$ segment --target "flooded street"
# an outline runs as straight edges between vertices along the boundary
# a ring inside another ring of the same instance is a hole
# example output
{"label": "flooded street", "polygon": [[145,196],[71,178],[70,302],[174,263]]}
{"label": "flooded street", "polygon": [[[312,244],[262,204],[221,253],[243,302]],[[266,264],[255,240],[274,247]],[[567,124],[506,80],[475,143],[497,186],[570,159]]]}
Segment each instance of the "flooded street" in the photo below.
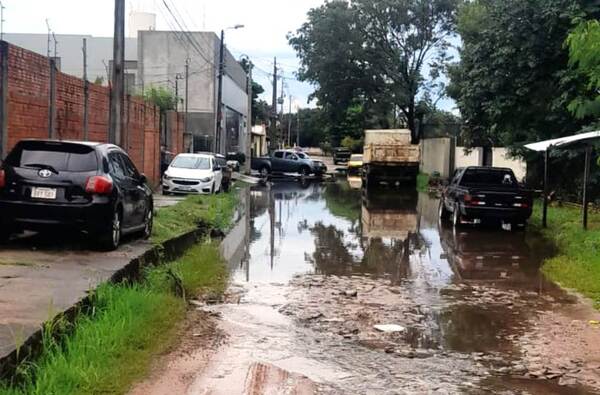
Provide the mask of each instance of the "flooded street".
{"label": "flooded street", "polygon": [[241,220],[239,233],[233,237],[241,245],[231,249],[232,283],[225,303],[204,308],[220,318],[217,322],[224,335],[222,344],[188,380],[187,394],[306,394],[317,393],[348,394],[462,393],[585,394],[600,390],[600,327],[595,323],[600,317],[590,306],[545,280],[539,270],[542,260],[554,250],[532,231],[510,232],[497,229],[454,228],[437,222],[438,200],[413,190],[377,190],[366,194],[344,180],[333,183],[302,184],[281,182],[248,191],[248,218]]}

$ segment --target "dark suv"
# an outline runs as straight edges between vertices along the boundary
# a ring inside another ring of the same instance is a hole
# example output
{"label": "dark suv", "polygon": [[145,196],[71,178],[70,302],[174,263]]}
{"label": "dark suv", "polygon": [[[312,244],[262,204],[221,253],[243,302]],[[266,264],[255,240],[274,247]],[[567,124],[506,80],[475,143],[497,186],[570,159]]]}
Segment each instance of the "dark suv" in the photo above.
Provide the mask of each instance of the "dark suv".
{"label": "dark suv", "polygon": [[139,232],[145,237],[150,237],[153,221],[153,197],[145,176],[140,174],[126,153],[119,147],[109,144],[61,141],[23,140],[14,147],[0,168],[0,241],[6,241],[11,234],[24,230],[44,231],[62,227],[78,229],[88,233],[100,249],[113,250],[117,248],[123,234]]}

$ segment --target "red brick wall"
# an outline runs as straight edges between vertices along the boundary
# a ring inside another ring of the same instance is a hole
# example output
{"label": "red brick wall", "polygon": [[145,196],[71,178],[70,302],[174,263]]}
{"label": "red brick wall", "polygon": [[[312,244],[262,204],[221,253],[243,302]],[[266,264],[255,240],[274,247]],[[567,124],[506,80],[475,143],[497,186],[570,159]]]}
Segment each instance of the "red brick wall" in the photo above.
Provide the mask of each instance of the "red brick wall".
{"label": "red brick wall", "polygon": [[[20,140],[26,138],[49,139],[48,129],[50,72],[48,58],[38,54],[13,45],[8,45],[8,151]],[[128,97],[124,105],[124,128],[123,145],[138,168],[155,184],[159,183],[160,151],[160,140],[159,109],[153,105],[145,102],[140,98]],[[56,80],[56,115],[55,138],[60,139],[80,140],[84,138],[83,133],[84,81],[75,77],[57,71]],[[108,138],[109,116],[109,88],[89,83],[89,104],[88,127],[90,141],[106,142]],[[183,139],[183,114],[174,114],[172,118],[177,127],[173,139],[178,148]]]}

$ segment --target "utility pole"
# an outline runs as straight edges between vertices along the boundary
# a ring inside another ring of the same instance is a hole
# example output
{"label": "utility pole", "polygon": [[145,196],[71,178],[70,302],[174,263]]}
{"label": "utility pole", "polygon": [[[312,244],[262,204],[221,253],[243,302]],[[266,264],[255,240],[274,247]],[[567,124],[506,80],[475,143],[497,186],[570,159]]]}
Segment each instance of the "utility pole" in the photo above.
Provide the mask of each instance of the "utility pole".
{"label": "utility pole", "polygon": [[277,127],[276,123],[277,117],[277,62],[275,56],[274,60],[273,79],[273,84],[272,105],[271,114],[270,137],[270,143],[269,141],[270,151],[276,148],[276,141]]}
{"label": "utility pole", "polygon": [[109,142],[115,144],[122,145],[122,122],[124,90],[124,48],[125,42],[124,38],[125,14],[125,0],[115,0],[114,19],[113,61],[112,76],[112,85],[110,101],[110,111]]}
{"label": "utility pole", "polygon": [[252,109],[253,93],[252,74],[252,70],[253,66],[252,62],[248,58],[248,67],[247,84],[248,106],[247,125],[246,138],[244,142],[244,151],[246,159],[244,169],[246,174],[250,174],[251,170],[251,150],[252,128]]}
{"label": "utility pole", "polygon": [[47,37],[47,57],[50,58],[51,52],[50,54],[51,36],[51,30],[48,19],[46,19],[46,23],[48,32]]}
{"label": "utility pole", "polygon": [[221,30],[220,42],[219,59],[218,85],[217,100],[217,114],[215,134],[215,153],[220,153],[221,149],[221,142],[222,120],[223,115],[222,112],[222,91],[224,68],[224,30]]}
{"label": "utility pole", "polygon": [[291,117],[292,101],[292,97],[290,94],[289,98],[289,102],[288,121],[288,131],[287,136],[288,146],[291,146],[291,127],[292,121]]}
{"label": "utility pole", "polygon": [[281,81],[282,79],[281,88],[281,92],[279,100],[280,104],[280,110],[279,117],[278,117],[280,121],[280,129],[281,145],[284,147],[287,141],[286,135],[284,127],[284,98],[285,96],[284,91],[284,87],[285,83],[283,75],[283,71],[282,70]]}
{"label": "utility pole", "polygon": [[178,111],[179,97],[178,81],[185,78],[179,73],[177,73],[175,77],[175,99],[176,97],[175,109],[176,113]]}
{"label": "utility pole", "polygon": [[5,21],[4,18],[4,11],[5,7],[4,7],[2,2],[0,0],[0,41],[3,41],[4,38],[3,37],[4,32],[3,27]]}
{"label": "utility pole", "polygon": [[58,55],[57,48],[58,42],[57,40],[54,32],[52,32],[52,36],[54,43],[54,55],[55,61],[57,58],[57,53]]}
{"label": "utility pole", "polygon": [[[56,63],[57,45],[57,41],[53,31],[52,33],[47,19],[46,21],[48,29],[48,46],[47,51],[48,51],[50,83],[49,90],[49,101],[48,124],[48,137],[52,139],[56,138],[56,132],[55,134],[56,124]],[[54,39],[54,58],[50,57],[50,34],[52,34],[52,38]]]}
{"label": "utility pole", "polygon": [[[184,128],[184,132],[189,135],[188,125],[188,108],[189,110],[188,104],[189,94],[188,90],[189,78],[189,58],[186,58],[185,71],[185,105]],[[194,150],[193,135],[192,135],[191,139],[192,143],[191,141],[190,151],[194,153]]]}
{"label": "utility pole", "polygon": [[89,86],[87,74],[87,39],[83,37],[83,45],[82,49],[83,55],[83,69],[84,91],[84,98],[83,121],[83,137],[86,142],[89,138],[88,125],[89,103]]}
{"label": "utility pole", "polygon": [[296,140],[297,140],[296,144],[299,148],[300,146],[300,111],[299,107],[297,110],[297,133]]}

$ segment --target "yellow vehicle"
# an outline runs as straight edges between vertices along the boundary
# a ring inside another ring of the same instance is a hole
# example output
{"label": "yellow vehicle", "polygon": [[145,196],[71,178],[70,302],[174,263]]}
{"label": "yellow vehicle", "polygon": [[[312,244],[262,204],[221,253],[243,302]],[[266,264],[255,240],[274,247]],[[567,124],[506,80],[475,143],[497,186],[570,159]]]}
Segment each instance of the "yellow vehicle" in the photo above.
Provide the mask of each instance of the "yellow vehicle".
{"label": "yellow vehicle", "polygon": [[362,170],[363,162],[363,155],[361,154],[352,154],[348,162],[347,167],[348,174],[358,174]]}

